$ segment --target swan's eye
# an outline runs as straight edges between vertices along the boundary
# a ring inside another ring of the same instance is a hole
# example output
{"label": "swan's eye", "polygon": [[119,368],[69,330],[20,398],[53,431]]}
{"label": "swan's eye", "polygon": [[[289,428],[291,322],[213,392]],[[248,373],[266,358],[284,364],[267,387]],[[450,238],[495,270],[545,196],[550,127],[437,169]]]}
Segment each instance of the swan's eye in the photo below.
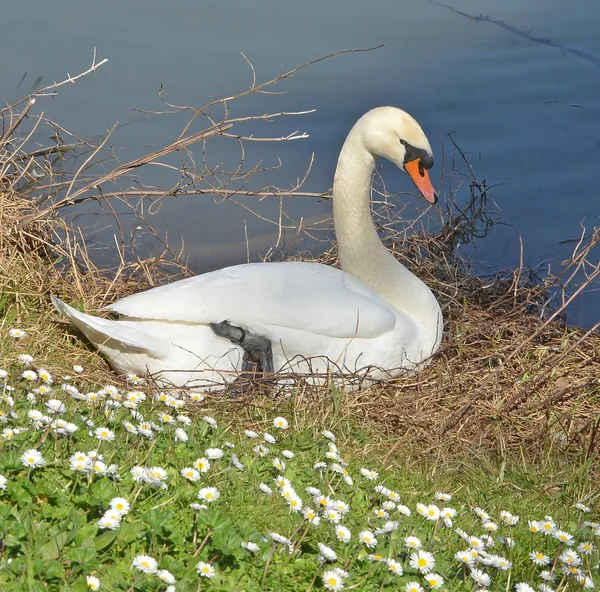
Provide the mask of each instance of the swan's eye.
{"label": "swan's eye", "polygon": [[400,138],[400,143],[404,146],[408,145],[407,144],[407,142],[405,140],[401,139]]}
{"label": "swan's eye", "polygon": [[420,158],[419,160],[418,167],[420,176],[423,177],[424,177],[425,173],[424,167],[422,162]]}

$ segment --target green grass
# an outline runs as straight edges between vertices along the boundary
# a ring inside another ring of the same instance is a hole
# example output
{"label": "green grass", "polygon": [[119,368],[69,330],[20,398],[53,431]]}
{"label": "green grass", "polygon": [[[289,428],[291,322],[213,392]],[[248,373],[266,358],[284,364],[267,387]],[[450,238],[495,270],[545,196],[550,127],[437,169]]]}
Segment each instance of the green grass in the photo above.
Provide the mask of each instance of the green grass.
{"label": "green grass", "polygon": [[[131,566],[138,555],[150,556],[177,581],[175,590],[271,591],[324,590],[323,573],[338,566],[348,572],[341,589],[369,591],[405,590],[410,581],[430,589],[423,574],[412,568],[404,537],[417,536],[435,559],[435,572],[445,578],[444,590],[478,590],[468,568],[457,563],[454,553],[471,547],[455,529],[480,537],[487,532],[473,508],[484,508],[499,529],[489,534],[495,546],[486,550],[512,562],[507,572],[480,563],[476,566],[491,577],[491,590],[513,590],[520,581],[539,587],[541,570],[554,568],[557,578],[551,589],[584,589],[574,577],[564,575],[559,555],[568,547],[552,536],[529,533],[528,522],[551,515],[558,527],[574,536],[575,547],[585,541],[600,544],[600,528],[583,522],[598,520],[597,512],[586,514],[573,507],[578,501],[597,509],[599,493],[589,477],[590,465],[552,453],[549,442],[548,453],[532,464],[525,455],[493,459],[474,452],[461,458],[440,454],[414,462],[410,454],[388,453],[393,443],[351,419],[330,414],[326,423],[312,422],[310,410],[298,407],[294,400],[272,402],[272,408],[246,407],[228,413],[226,406],[190,401],[179,395],[181,410],[155,399],[155,393],[141,386],[148,398],[135,406],[145,422],[154,422],[151,438],[126,432],[123,421],[140,422],[124,404],[134,385],[89,401],[77,399],[60,387],[67,383],[88,396],[102,387],[67,369],[55,373],[51,394],[34,394],[42,380],[27,381],[21,376],[25,366],[16,360],[24,342],[7,338],[8,326],[3,328],[5,358],[0,365],[9,375],[2,381],[0,471],[7,481],[0,493],[0,590],[89,590],[88,576],[98,577],[102,590],[152,591],[169,589],[156,574],[146,574]],[[275,480],[280,476],[286,477],[303,504],[323,513],[305,488],[314,487],[329,498],[347,503],[350,510],[339,521],[351,531],[350,543],[337,540],[334,524],[321,515],[320,525],[311,525],[301,512],[292,511]],[[49,399],[62,400],[66,410],[56,416],[78,427],[72,435],[59,435],[56,423],[30,416],[33,409],[47,416]],[[219,448],[224,452],[196,482],[189,482],[180,471],[205,455],[208,448]],[[132,507],[115,529],[101,528],[99,522],[116,497],[125,498]],[[131,470],[134,466],[158,467],[166,471],[165,488],[134,480]],[[69,459],[74,453],[99,451],[105,461],[96,471],[71,469]],[[418,502],[456,509],[451,529],[441,519],[429,520],[416,512]],[[409,517],[390,507],[387,518],[374,515],[392,495],[374,491],[377,484],[399,494],[399,502],[412,510]],[[372,550],[359,541],[359,532],[380,528],[388,519],[399,523],[395,532],[377,535],[377,546]],[[580,553],[582,574],[598,580],[598,549],[588,556]],[[221,495],[203,509],[192,509],[200,489],[215,486]],[[31,448],[42,453],[46,465],[27,469],[20,456]],[[532,550],[547,554],[552,563],[544,568],[535,566],[528,556]],[[326,458],[332,442],[320,433],[324,428],[335,431],[338,458]],[[332,548],[338,559],[323,563],[319,558],[318,542]],[[395,574],[374,555],[399,562],[405,574]],[[504,525],[499,514],[503,509],[520,517],[516,526]],[[114,440],[99,441],[94,432],[100,426],[114,431]],[[215,574],[210,578],[199,577],[197,563],[209,563]],[[288,429],[276,429],[273,419],[282,415],[290,421]],[[360,474],[362,466],[378,472],[378,478],[371,481]],[[240,543],[253,541],[260,549],[255,553],[247,552]],[[290,540],[290,545],[273,542],[272,531]],[[436,501],[438,490],[452,495],[452,501]],[[218,427],[211,427],[202,416],[214,414]],[[176,439],[176,428],[186,431],[187,443]],[[264,431],[278,439],[274,445],[263,441]],[[272,487],[270,496],[259,490],[260,482]],[[260,437],[250,439],[243,430],[254,429]],[[241,470],[232,464],[233,453],[245,467]],[[274,467],[275,457],[285,462],[285,470]],[[257,444],[270,449],[263,455],[255,450]],[[283,450],[293,451],[294,458],[284,459]],[[65,383],[61,376],[68,371],[74,377]],[[174,424],[165,421],[164,413],[173,416]],[[115,463],[113,476],[103,473]]]}

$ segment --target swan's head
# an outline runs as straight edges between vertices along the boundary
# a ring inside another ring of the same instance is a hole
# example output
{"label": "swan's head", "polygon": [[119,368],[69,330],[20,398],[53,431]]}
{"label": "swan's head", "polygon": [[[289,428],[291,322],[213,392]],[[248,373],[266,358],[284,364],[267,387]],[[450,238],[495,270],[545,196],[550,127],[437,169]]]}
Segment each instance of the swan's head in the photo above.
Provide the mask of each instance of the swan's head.
{"label": "swan's head", "polygon": [[355,127],[362,137],[363,142],[368,151],[375,156],[384,157],[393,162],[410,176],[417,188],[426,200],[431,203],[436,203],[437,195],[431,182],[427,171],[433,166],[434,160],[432,151],[428,140],[417,121],[406,112],[396,107],[380,107],[371,110],[361,117]]}

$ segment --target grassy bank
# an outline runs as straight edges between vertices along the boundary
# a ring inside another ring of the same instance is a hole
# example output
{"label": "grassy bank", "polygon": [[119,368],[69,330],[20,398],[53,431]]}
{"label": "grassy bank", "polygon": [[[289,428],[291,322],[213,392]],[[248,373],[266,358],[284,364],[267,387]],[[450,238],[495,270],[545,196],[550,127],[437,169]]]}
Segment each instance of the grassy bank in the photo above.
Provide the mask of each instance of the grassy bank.
{"label": "grassy bank", "polygon": [[[55,214],[67,204],[60,192],[77,180],[57,175],[63,152],[33,154],[16,117],[0,140],[0,526],[0,587],[4,590],[336,590],[514,590],[583,590],[598,580],[598,428],[600,420],[600,335],[568,326],[563,307],[547,308],[548,294],[583,269],[591,282],[597,233],[584,240],[557,276],[533,279],[521,268],[485,281],[472,276],[454,247],[476,233],[488,190],[470,175],[471,214],[444,212],[441,231],[433,235],[399,232],[398,220],[380,219],[389,248],[432,287],[443,306],[446,325],[443,346],[426,371],[344,396],[332,388],[298,384],[289,396],[273,396],[256,389],[236,400],[182,391],[166,395],[134,378],[119,377],[73,328],[61,322],[49,303],[51,293],[92,313],[119,297],[188,273],[175,259],[124,257],[116,270],[97,269],[81,236]],[[321,261],[336,264],[334,248]],[[581,287],[565,287],[565,301]],[[96,186],[87,178],[80,195]]]}

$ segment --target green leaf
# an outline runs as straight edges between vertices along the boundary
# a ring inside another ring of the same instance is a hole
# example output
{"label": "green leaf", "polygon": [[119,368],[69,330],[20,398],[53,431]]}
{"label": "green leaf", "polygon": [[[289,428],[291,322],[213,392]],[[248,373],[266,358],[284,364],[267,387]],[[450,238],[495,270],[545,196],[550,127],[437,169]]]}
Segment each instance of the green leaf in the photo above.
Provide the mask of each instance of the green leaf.
{"label": "green leaf", "polygon": [[98,536],[94,540],[94,545],[97,550],[104,550],[113,543],[117,536],[117,532],[110,530]]}
{"label": "green leaf", "polygon": [[132,523],[126,522],[122,524],[117,533],[118,539],[118,543],[123,547],[130,544],[137,539],[142,537],[147,531],[144,525],[139,523]]}
{"label": "green leaf", "polygon": [[100,479],[92,483],[89,490],[89,502],[93,505],[106,506],[112,498],[116,497],[116,492],[114,486],[106,479]]}
{"label": "green leaf", "polygon": [[96,557],[97,553],[93,537],[88,537],[78,546],[69,549],[66,554],[67,558],[72,562],[78,564],[83,568],[90,568],[97,564]]}
{"label": "green leaf", "polygon": [[98,526],[94,523],[89,523],[79,529],[75,538],[76,544],[81,545],[85,539],[95,536],[98,530]]}
{"label": "green leaf", "polygon": [[44,560],[49,560],[57,558],[68,539],[68,534],[64,532],[61,532],[42,545],[38,552]]}

